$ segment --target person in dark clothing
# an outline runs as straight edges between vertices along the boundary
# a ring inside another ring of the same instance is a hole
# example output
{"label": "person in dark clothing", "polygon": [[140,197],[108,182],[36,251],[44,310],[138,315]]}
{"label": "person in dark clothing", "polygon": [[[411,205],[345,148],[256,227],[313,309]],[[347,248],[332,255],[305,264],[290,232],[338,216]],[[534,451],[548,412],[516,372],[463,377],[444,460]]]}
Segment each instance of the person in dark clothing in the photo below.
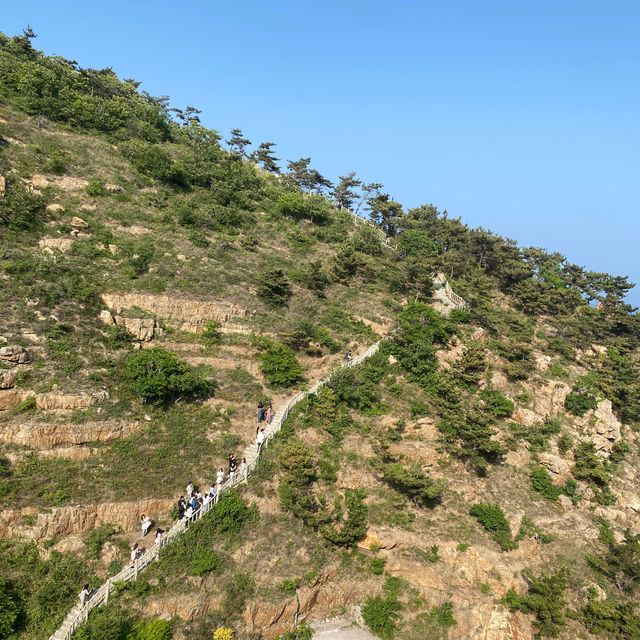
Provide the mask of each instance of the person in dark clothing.
{"label": "person in dark clothing", "polygon": [[257,406],[257,419],[258,423],[260,423],[264,420],[266,419],[266,412],[264,408],[263,402],[259,402]]}
{"label": "person in dark clothing", "polygon": [[177,504],[178,514],[178,520],[179,520],[183,519],[186,511],[186,503],[184,499],[184,496],[180,496],[180,497]]}

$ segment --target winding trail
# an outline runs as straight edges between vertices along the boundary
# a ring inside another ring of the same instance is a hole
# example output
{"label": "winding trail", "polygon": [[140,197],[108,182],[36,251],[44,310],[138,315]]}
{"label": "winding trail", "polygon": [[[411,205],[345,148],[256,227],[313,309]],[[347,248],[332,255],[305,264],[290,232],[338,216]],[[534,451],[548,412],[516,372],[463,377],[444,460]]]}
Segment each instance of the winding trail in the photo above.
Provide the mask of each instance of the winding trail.
{"label": "winding trail", "polygon": [[[135,580],[141,572],[157,559],[161,548],[173,540],[188,529],[190,524],[202,518],[219,499],[220,495],[231,488],[246,482],[258,463],[258,444],[252,443],[245,448],[244,455],[247,465],[245,470],[226,480],[212,501],[204,505],[190,516],[179,521],[170,528],[159,543],[152,545],[141,557],[137,558],[134,564],[126,567],[91,593],[88,601],[82,608],[78,603],[70,610],[62,624],[48,640],[70,640],[77,629],[88,617],[91,610],[108,602],[113,584]],[[343,364],[325,377],[289,399],[284,405],[276,410],[271,423],[265,426],[266,438],[262,448],[267,447],[269,443],[279,431],[295,405],[325,385],[337,371],[360,364],[379,350],[382,341],[391,337],[387,336],[348,362]],[[442,273],[438,273],[434,279],[434,284],[440,284],[433,297],[448,307],[462,309],[468,308],[467,303],[452,291],[446,278]],[[366,635],[354,636],[345,635],[344,638],[366,638]],[[326,632],[334,632],[338,629],[331,629]]]}

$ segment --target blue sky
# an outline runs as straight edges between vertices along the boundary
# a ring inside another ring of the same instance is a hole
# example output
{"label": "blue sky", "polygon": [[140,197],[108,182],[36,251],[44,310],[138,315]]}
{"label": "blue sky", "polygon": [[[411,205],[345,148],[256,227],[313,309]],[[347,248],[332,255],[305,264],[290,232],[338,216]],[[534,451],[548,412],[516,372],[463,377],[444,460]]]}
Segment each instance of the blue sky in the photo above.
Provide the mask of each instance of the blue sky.
{"label": "blue sky", "polygon": [[[472,226],[481,226],[529,245],[560,251],[574,263],[640,280],[638,245],[640,241],[640,40],[640,2],[611,0],[497,0],[385,1],[371,0],[261,1],[257,0],[172,2],[144,0],[98,2],[22,0],[1,8],[0,29],[11,36],[29,23],[37,33],[36,47],[76,60],[84,67],[112,67],[122,77],[135,77],[153,95],[169,94],[175,106],[193,105],[203,110],[202,121],[227,136],[230,129],[239,126],[253,142],[274,141],[281,159],[312,156],[312,165],[332,179],[353,169],[366,181],[382,182],[389,193],[408,207],[430,202]],[[640,285],[628,299],[640,306]]]}

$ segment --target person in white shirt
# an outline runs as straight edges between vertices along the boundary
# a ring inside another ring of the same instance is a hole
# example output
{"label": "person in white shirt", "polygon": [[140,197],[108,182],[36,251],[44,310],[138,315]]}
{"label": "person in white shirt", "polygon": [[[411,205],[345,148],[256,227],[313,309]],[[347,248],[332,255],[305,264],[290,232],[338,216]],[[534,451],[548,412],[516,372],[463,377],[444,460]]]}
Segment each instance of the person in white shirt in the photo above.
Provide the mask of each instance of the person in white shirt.
{"label": "person in white shirt", "polygon": [[147,534],[152,525],[152,520],[147,516],[143,514],[141,517],[141,521],[142,537],[144,538]]}
{"label": "person in white shirt", "polygon": [[88,582],[87,584],[86,582],[83,586],[81,591],[79,595],[80,602],[82,607],[84,607],[89,598],[89,592],[90,594]]}
{"label": "person in white shirt", "polygon": [[222,467],[218,469],[216,480],[217,485],[221,485],[223,483],[224,479],[224,472]]}
{"label": "person in white shirt", "polygon": [[131,551],[131,565],[133,566],[138,556],[138,543],[136,543],[132,546]]}
{"label": "person in white shirt", "polygon": [[261,429],[258,434],[256,440],[256,442],[258,446],[258,455],[260,455],[262,447],[266,438],[266,436],[264,432],[264,429]]}
{"label": "person in white shirt", "polygon": [[155,544],[159,544],[161,540],[164,533],[164,532],[162,529],[158,528],[156,530],[156,534],[154,542]]}
{"label": "person in white shirt", "polygon": [[185,516],[186,518],[190,518],[193,513],[193,507],[189,504],[185,513]]}

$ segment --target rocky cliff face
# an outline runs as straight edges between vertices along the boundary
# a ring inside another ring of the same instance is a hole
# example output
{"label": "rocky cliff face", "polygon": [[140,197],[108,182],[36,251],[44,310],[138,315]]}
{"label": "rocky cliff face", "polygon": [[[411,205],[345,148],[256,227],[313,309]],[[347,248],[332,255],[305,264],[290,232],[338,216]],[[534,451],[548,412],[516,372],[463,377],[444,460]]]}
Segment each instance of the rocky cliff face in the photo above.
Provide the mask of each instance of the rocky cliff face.
{"label": "rocky cliff face", "polygon": [[[47,514],[31,507],[14,510],[6,509],[0,512],[0,537],[22,537],[38,542],[53,538],[86,533],[103,524],[109,523],[126,531],[136,530],[139,526],[141,513],[153,518],[164,517],[174,503],[174,499],[149,499],[133,502],[105,503],[90,505],[60,507],[52,509]],[[34,524],[24,524],[33,519]]]}
{"label": "rocky cliff face", "polygon": [[[222,301],[212,301],[189,299],[180,299],[163,295],[137,294],[103,294],[102,298],[110,311],[116,316],[121,316],[126,310],[137,307],[165,320],[168,324],[175,328],[200,334],[207,322],[214,320],[221,324],[225,324],[235,319],[239,319],[248,316],[247,311],[230,302]],[[121,320],[122,323],[126,324],[126,320]]]}

